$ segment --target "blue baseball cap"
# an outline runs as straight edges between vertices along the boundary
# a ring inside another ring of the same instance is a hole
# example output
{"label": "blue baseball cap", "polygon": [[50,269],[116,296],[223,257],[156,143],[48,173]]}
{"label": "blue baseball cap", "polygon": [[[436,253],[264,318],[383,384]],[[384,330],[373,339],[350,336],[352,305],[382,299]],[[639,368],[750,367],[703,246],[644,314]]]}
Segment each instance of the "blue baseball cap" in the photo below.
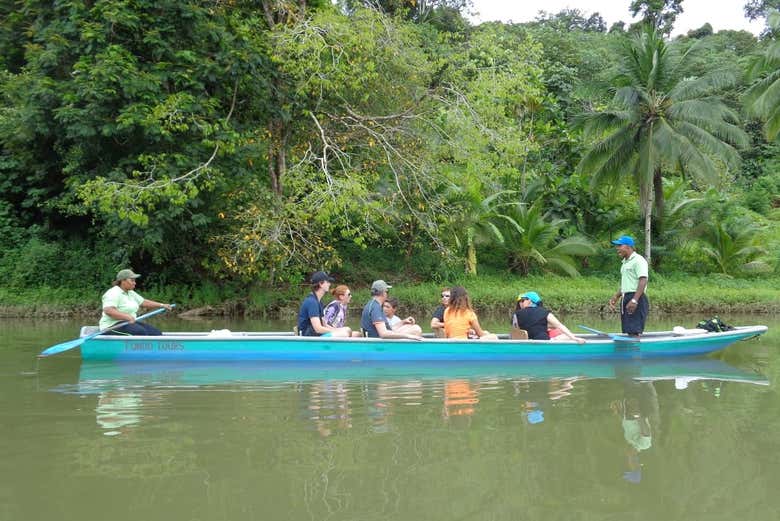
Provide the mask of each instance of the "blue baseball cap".
{"label": "blue baseball cap", "polygon": [[627,235],[623,235],[618,238],[618,239],[611,241],[613,245],[625,245],[633,247],[635,246],[635,242],[633,238]]}
{"label": "blue baseball cap", "polygon": [[310,280],[314,284],[323,282],[327,281],[332,283],[336,280],[323,271],[318,271],[313,273]]}
{"label": "blue baseball cap", "polygon": [[530,300],[534,304],[539,304],[542,300],[539,294],[533,291],[529,291],[519,295],[517,298],[518,301],[524,299]]}

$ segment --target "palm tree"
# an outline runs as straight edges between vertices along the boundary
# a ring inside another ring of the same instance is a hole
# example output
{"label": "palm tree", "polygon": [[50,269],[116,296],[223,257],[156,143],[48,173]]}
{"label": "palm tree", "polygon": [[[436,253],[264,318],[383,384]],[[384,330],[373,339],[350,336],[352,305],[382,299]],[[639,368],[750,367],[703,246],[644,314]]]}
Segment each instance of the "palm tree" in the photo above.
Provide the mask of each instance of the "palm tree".
{"label": "palm tree", "polygon": [[585,130],[585,136],[593,142],[579,163],[578,170],[592,176],[592,187],[613,186],[621,179],[630,176],[638,187],[641,212],[644,217],[645,253],[649,261],[651,257],[652,214],[654,207],[658,218],[662,218],[664,201],[662,180],[665,172],[678,172],[701,182],[711,182],[722,167],[736,169],[740,159],[736,147],[748,146],[748,136],[735,124],[739,117],[713,93],[735,83],[736,78],[727,71],[716,71],[699,78],[684,77],[685,65],[688,54],[676,57],[661,35],[650,28],[628,40],[622,49],[622,69],[614,79],[616,91],[609,108],[581,116],[579,122]]}
{"label": "palm tree", "polygon": [[521,202],[508,205],[504,213],[524,231],[518,233],[516,229],[507,231],[504,246],[508,249],[509,255],[510,267],[523,275],[528,275],[532,266],[537,265],[546,270],[560,271],[570,276],[579,275],[575,258],[596,254],[596,248],[584,237],[576,236],[560,239],[560,229],[567,223],[566,219],[553,218],[542,213],[542,201],[538,200],[530,205]]}
{"label": "palm tree", "polygon": [[700,213],[700,207],[706,203],[705,196],[694,196],[690,188],[690,183],[684,179],[679,178],[675,179],[664,179],[664,201],[663,230],[656,234],[655,258],[658,265],[658,258],[667,252],[678,248],[688,243],[695,235],[696,231],[695,224]]}
{"label": "palm tree", "polygon": [[700,237],[704,245],[702,249],[705,255],[715,261],[722,274],[730,276],[740,272],[760,272],[771,271],[771,266],[760,258],[767,254],[767,250],[757,245],[761,229],[753,224],[742,224],[730,232],[720,221],[714,221],[703,227]]}
{"label": "palm tree", "polygon": [[764,128],[767,139],[771,141],[777,138],[780,133],[780,42],[776,37],[780,32],[780,12],[772,11],[768,18],[768,24],[774,36],[762,53],[756,55],[749,61],[748,76],[753,82],[744,95],[744,103],[749,113],[762,119],[765,123]]}
{"label": "palm tree", "polygon": [[465,270],[468,275],[477,275],[477,244],[504,243],[504,236],[498,224],[504,224],[518,233],[523,233],[522,227],[509,216],[502,212],[502,205],[499,200],[508,194],[512,194],[512,191],[501,191],[483,198],[481,189],[475,183],[458,193],[453,199],[453,205],[457,209],[453,212],[452,227],[454,240],[458,248],[465,251]]}

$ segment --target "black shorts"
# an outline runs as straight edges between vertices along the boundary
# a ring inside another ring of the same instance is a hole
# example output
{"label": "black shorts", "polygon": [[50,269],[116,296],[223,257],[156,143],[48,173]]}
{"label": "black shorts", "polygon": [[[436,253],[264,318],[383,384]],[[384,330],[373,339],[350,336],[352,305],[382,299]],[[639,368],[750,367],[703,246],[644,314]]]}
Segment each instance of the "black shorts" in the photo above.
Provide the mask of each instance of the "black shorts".
{"label": "black shorts", "polygon": [[621,306],[621,323],[623,334],[636,335],[643,333],[645,327],[645,323],[649,312],[649,301],[644,293],[639,299],[636,310],[630,315],[625,307],[633,297],[635,292],[628,292],[623,295]]}

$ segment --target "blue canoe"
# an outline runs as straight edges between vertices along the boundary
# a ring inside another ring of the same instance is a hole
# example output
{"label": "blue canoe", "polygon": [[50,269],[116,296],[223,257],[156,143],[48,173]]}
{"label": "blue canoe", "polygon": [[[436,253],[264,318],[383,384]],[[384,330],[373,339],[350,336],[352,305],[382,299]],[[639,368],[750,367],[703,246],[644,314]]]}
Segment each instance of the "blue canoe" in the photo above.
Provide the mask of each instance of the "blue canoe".
{"label": "blue canoe", "polygon": [[619,336],[581,335],[588,341],[584,344],[568,341],[545,341],[500,339],[492,341],[480,340],[462,340],[427,338],[421,341],[407,340],[388,340],[368,338],[344,338],[302,337],[284,333],[240,332],[219,331],[210,333],[167,333],[158,337],[96,336],[85,340],[81,347],[81,355],[84,360],[149,361],[237,361],[244,360],[267,361],[318,361],[322,362],[385,361],[501,361],[544,360],[602,360],[703,355],[721,350],[738,341],[758,336],[768,331],[766,326],[744,326],[728,332],[678,335],[673,332],[646,333],[638,341]]}

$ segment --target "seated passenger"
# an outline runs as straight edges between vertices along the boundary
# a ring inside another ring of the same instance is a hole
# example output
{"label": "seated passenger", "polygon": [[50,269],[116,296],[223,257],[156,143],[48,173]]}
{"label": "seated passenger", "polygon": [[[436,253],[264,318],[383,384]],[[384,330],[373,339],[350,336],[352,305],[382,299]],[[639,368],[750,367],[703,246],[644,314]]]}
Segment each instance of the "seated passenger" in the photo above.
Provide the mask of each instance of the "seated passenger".
{"label": "seated passenger", "polygon": [[311,278],[311,286],[312,292],[305,298],[300,307],[297,325],[299,333],[303,336],[320,336],[349,337],[352,333],[351,329],[347,327],[334,327],[324,322],[324,312],[321,300],[325,293],[330,289],[330,284],[335,280],[323,271],[318,271],[313,274]]}
{"label": "seated passenger", "polygon": [[388,297],[383,305],[383,310],[392,330],[396,332],[409,333],[418,336],[422,334],[422,330],[413,317],[409,316],[407,318],[403,319],[396,315],[397,308],[399,303],[397,298],[393,297]]}
{"label": "seated passenger", "polygon": [[344,285],[338,285],[335,289],[331,290],[334,299],[325,306],[323,315],[325,324],[334,327],[344,327],[346,320],[348,309],[348,305],[351,300],[351,292],[348,286]]}
{"label": "seated passenger", "polygon": [[577,337],[548,310],[543,306],[541,297],[535,291],[529,291],[518,296],[517,303],[512,322],[513,326],[527,331],[530,340],[552,340],[561,341],[572,340],[581,344],[586,342],[583,338]]}
{"label": "seated passenger", "polygon": [[361,327],[364,331],[366,336],[374,338],[422,340],[422,337],[416,334],[406,333],[394,331],[388,322],[383,310],[383,305],[388,297],[388,291],[392,287],[382,280],[377,280],[372,283],[371,290],[372,299],[364,306],[361,318]]}
{"label": "seated passenger", "polygon": [[497,336],[481,328],[476,314],[473,310],[471,306],[468,294],[465,288],[461,286],[456,286],[451,289],[450,294],[449,304],[446,308],[444,315],[444,327],[446,338],[461,339],[467,339],[472,337],[472,335],[480,339],[491,340],[498,340]]}
{"label": "seated passenger", "polygon": [[451,292],[449,286],[441,289],[441,303],[434,311],[432,315],[431,326],[433,332],[436,337],[444,337],[444,312],[449,303]]}

